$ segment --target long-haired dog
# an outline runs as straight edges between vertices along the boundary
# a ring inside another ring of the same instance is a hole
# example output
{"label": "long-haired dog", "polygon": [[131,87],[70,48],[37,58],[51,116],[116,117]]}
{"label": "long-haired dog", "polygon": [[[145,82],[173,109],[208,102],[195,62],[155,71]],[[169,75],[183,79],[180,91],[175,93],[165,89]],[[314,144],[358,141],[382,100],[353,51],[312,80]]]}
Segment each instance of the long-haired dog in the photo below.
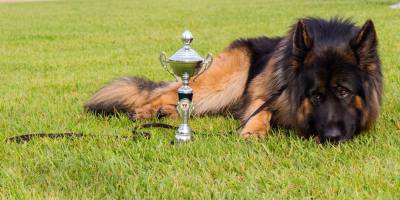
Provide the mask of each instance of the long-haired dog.
{"label": "long-haired dog", "polygon": [[[326,20],[318,18],[303,18],[293,25],[284,37],[271,38],[265,37],[236,40],[218,56],[207,71],[190,84],[194,91],[193,102],[195,107],[194,115],[231,113],[242,121],[243,127],[240,132],[241,137],[264,137],[272,125],[295,128],[300,135],[305,137],[316,136],[323,142],[338,142],[346,140],[371,127],[376,120],[380,107],[382,91],[382,77],[377,47],[377,37],[373,23],[370,19],[360,28],[350,21],[337,18]],[[132,119],[145,119],[157,116],[177,116],[176,105],[178,100],[177,89],[181,86],[181,82],[159,83],[136,77],[124,77],[110,83],[101,89],[86,103],[85,108],[89,111],[108,114],[118,112],[127,112]]]}

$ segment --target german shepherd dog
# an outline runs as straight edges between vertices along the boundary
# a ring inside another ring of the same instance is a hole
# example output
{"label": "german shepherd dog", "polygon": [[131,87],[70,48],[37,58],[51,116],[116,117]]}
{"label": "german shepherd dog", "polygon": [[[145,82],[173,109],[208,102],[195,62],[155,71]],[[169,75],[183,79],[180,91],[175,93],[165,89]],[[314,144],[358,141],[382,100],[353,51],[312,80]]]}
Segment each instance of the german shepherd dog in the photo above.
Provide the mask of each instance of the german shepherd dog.
{"label": "german shepherd dog", "polygon": [[[195,107],[194,114],[197,115],[230,113],[242,121],[241,138],[264,138],[271,126],[276,125],[295,129],[301,137],[315,137],[321,142],[338,143],[349,139],[372,126],[379,113],[382,91],[382,77],[377,49],[377,37],[373,23],[370,19],[360,28],[349,20],[334,18],[327,20],[319,18],[303,18],[291,27],[286,36],[274,38],[262,37],[236,40],[216,58],[209,69],[190,84],[194,91],[193,102]],[[147,119],[158,116],[178,117],[176,109],[178,99],[177,91],[182,82],[158,83],[138,77],[123,77],[112,82],[101,89],[86,103],[85,109],[95,113],[112,114],[118,112],[126,112],[132,120]]]}

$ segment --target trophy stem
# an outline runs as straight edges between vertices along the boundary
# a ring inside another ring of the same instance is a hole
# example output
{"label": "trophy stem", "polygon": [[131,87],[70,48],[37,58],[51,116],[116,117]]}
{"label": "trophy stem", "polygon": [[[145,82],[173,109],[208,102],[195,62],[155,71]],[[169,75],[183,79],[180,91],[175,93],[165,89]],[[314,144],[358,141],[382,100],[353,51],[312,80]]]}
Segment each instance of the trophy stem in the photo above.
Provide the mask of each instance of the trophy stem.
{"label": "trophy stem", "polygon": [[177,106],[177,110],[180,115],[182,119],[182,122],[176,132],[175,136],[175,140],[178,142],[186,142],[191,140],[192,138],[192,130],[189,125],[188,123],[193,107],[192,103],[193,91],[191,87],[190,89],[189,82],[189,78],[190,78],[188,73],[184,73],[182,76],[182,86],[178,89],[178,93],[179,101]]}

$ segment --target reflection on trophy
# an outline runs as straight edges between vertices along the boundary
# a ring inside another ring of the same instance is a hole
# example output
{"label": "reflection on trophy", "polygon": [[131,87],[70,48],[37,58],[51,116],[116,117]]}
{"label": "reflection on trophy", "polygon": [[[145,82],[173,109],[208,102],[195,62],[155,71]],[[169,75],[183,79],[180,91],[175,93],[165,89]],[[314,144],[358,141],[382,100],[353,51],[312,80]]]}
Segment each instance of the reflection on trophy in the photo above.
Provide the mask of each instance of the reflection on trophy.
{"label": "reflection on trophy", "polygon": [[[185,142],[191,140],[192,136],[192,130],[189,125],[188,122],[190,115],[193,110],[193,106],[192,101],[193,93],[192,89],[189,85],[189,80],[192,76],[194,81],[201,74],[208,69],[212,62],[212,56],[209,52],[205,59],[204,59],[190,47],[193,37],[190,31],[184,31],[182,34],[182,39],[184,43],[184,47],[179,50],[173,55],[167,59],[166,53],[162,52],[160,58],[161,63],[165,70],[175,77],[177,81],[180,78],[182,81],[182,86],[178,90],[178,95],[179,101],[177,105],[177,110],[182,119],[182,122],[176,132],[175,137],[176,142]],[[172,70],[171,72],[170,67]]]}

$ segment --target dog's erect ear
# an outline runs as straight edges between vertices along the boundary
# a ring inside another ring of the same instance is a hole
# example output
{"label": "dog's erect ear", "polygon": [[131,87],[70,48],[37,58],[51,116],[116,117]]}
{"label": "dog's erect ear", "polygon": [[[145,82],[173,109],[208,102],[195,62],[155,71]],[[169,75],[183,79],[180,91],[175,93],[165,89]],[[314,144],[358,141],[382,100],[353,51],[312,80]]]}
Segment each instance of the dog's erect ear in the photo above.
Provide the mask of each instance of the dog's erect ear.
{"label": "dog's erect ear", "polygon": [[356,35],[350,42],[350,46],[355,50],[361,50],[365,49],[366,50],[371,48],[375,48],[377,45],[377,39],[375,29],[372,20],[367,20],[365,23]]}
{"label": "dog's erect ear", "polygon": [[296,56],[301,56],[299,57],[305,56],[306,53],[311,49],[313,45],[313,41],[309,33],[309,31],[306,24],[305,24],[303,20],[299,20],[297,24],[293,35],[293,54]]}
{"label": "dog's erect ear", "polygon": [[376,58],[377,54],[376,50],[377,46],[377,38],[374,26],[372,20],[367,20],[365,23],[356,35],[350,42],[350,47],[352,48],[356,55],[358,59],[359,64],[363,66],[367,66],[373,62],[376,62]]}

